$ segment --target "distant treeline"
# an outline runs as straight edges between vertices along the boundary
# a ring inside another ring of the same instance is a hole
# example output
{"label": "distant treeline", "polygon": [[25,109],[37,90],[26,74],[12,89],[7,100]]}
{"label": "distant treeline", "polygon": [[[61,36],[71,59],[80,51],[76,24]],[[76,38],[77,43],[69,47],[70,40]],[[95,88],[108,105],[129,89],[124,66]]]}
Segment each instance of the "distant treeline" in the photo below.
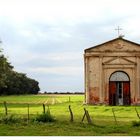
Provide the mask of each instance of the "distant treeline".
{"label": "distant treeline", "polygon": [[1,49],[0,52],[0,95],[10,95],[17,94],[15,95],[26,94],[36,94],[38,93],[40,89],[39,87],[39,83],[35,80],[27,77],[26,74],[17,72],[13,70],[14,67],[8,62],[7,58],[3,55]]}
{"label": "distant treeline", "polygon": [[85,94],[82,92],[45,92],[42,94]]}

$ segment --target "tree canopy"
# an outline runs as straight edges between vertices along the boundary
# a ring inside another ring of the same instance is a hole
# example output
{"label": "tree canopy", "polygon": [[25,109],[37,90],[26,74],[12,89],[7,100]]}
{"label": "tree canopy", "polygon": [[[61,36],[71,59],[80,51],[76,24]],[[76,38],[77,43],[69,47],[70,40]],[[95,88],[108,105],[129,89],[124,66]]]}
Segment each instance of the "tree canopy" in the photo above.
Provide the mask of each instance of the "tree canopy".
{"label": "tree canopy", "polygon": [[9,63],[6,57],[2,54],[2,50],[0,50],[0,95],[9,95],[18,94],[16,95],[25,94],[37,94],[39,91],[40,90],[38,81],[37,81],[26,76],[26,74],[17,72],[13,70],[14,67]]}

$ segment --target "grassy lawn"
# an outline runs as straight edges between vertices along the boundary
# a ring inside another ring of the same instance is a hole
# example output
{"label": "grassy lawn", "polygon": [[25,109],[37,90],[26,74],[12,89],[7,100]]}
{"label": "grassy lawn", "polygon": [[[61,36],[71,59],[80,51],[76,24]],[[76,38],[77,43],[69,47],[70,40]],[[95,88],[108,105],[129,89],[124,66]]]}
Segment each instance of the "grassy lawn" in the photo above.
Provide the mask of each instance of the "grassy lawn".
{"label": "grassy lawn", "polygon": [[[8,108],[8,115],[13,114],[21,118],[21,121],[17,123],[7,123],[9,124],[0,123],[0,135],[3,136],[31,136],[88,136],[117,136],[115,135],[124,136],[133,136],[140,135],[140,126],[133,126],[131,121],[140,121],[135,111],[135,106],[130,106],[126,107],[122,106],[101,106],[83,105],[84,97],[83,95],[55,95],[51,96],[45,95],[47,96],[39,95],[27,95],[25,96],[0,96],[0,115],[3,116],[5,112],[3,102],[6,101]],[[40,114],[44,111],[42,106],[43,102],[46,106],[46,111],[48,106],[49,106],[51,114],[55,117],[56,121],[51,123],[39,123],[31,121],[37,114]],[[88,110],[93,124],[88,124],[86,118],[85,118],[84,122],[81,122],[82,118],[84,114],[84,107]],[[70,113],[68,109],[69,104],[70,105],[74,115],[74,122],[70,123]],[[26,108],[28,103],[30,107],[29,110],[30,114],[30,122],[28,123],[26,122],[28,109]],[[112,111],[112,107],[114,109],[117,122],[117,124],[115,123]],[[140,113],[140,108],[138,105],[137,108],[138,112]]]}

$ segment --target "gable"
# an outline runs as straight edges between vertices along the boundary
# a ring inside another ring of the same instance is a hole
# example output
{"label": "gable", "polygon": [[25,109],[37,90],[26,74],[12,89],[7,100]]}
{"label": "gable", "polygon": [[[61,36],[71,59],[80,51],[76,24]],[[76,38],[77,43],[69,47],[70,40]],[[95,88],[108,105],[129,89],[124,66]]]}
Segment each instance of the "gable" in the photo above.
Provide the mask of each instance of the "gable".
{"label": "gable", "polygon": [[114,58],[110,58],[109,60],[103,62],[103,64],[110,65],[115,65],[113,64],[118,65],[132,65],[137,64],[135,62],[130,60],[125,57],[112,57]]}
{"label": "gable", "polygon": [[103,52],[107,52],[118,51],[116,52],[121,51],[119,52],[126,51],[132,51],[130,52],[134,51],[132,52],[138,51],[139,53],[140,49],[140,44],[135,43],[125,39],[121,38],[117,38],[113,40],[112,40],[96,46],[86,49],[85,52],[96,52],[98,51]]}

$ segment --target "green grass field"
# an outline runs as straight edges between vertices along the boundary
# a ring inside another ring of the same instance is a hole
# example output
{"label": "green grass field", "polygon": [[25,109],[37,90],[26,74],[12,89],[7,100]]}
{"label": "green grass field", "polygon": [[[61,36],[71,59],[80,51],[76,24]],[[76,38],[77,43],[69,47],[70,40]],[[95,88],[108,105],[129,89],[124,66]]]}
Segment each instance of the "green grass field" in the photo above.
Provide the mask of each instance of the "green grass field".
{"label": "green grass field", "polygon": [[[117,136],[115,135],[123,136],[127,135],[132,136],[140,135],[140,126],[133,126],[131,121],[140,121],[135,111],[135,106],[126,106],[128,107],[122,106],[103,106],[105,105],[100,106],[84,105],[83,103],[84,99],[84,95],[26,95],[24,96],[0,96],[0,115],[4,117],[5,109],[3,103],[5,100],[7,103],[8,111],[8,115],[13,114],[21,118],[21,121],[17,123],[7,123],[9,124],[0,123],[0,135],[3,136],[31,136],[88,136]],[[51,114],[55,117],[56,121],[51,123],[35,123],[31,121],[34,116],[43,112],[42,104],[46,104],[46,111],[48,106],[49,106]],[[84,107],[88,110],[93,124],[88,124],[86,118],[85,118],[84,122],[81,122],[84,114]],[[74,122],[70,122],[70,113],[68,107],[70,104],[74,115]],[[27,117],[28,111],[27,104],[29,104],[30,121],[27,124]],[[114,117],[112,112],[112,108],[114,109],[117,122],[117,125],[115,122]],[[137,107],[136,107],[140,114],[140,108],[138,105]]]}

